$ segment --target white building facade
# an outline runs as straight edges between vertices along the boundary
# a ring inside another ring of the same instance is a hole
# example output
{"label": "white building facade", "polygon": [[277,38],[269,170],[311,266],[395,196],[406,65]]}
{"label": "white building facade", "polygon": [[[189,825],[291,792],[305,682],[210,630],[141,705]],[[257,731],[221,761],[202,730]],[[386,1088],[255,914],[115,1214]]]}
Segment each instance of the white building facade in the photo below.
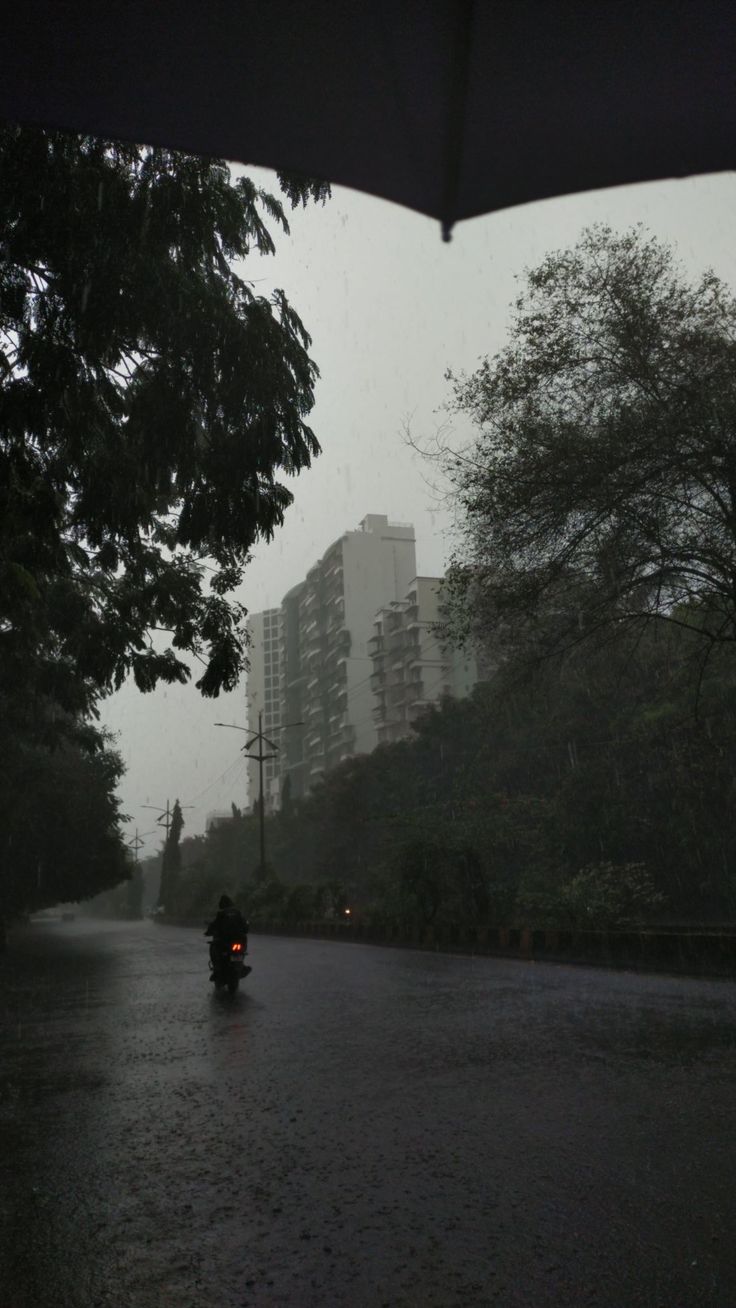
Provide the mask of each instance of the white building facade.
{"label": "white building facade", "polygon": [[298,647],[299,702],[295,697],[291,710],[298,711],[303,722],[301,756],[296,770],[286,764],[284,775],[292,776],[292,794],[302,794],[347,757],[372,751],[378,740],[372,712],[373,703],[370,685],[371,661],[368,647],[376,606],[399,596],[413,574],[416,555],[414,531],[411,525],[389,523],[385,514],[366,516],[357,530],[347,532],[330,546],[322,558],[311,568],[299,592],[295,643]]}
{"label": "white building facade", "polygon": [[462,698],[468,695],[478,680],[477,660],[471,652],[454,647],[442,637],[437,628],[442,616],[442,579],[437,577],[414,577],[403,598],[384,606],[376,613],[373,632],[369,645],[373,668],[370,684],[374,698],[373,715],[379,743],[390,743],[411,735],[414,722],[432,705],[449,696]]}
{"label": "white building facade", "polygon": [[[281,609],[273,608],[249,616],[247,622],[249,641],[249,669],[246,686],[246,716],[248,731],[254,735],[259,729],[259,714],[263,733],[279,745],[282,719],[281,688]],[[264,808],[267,813],[276,812],[280,802],[280,762],[278,756],[266,759],[263,765]],[[248,792],[251,808],[259,796],[259,763],[252,757],[248,763]],[[265,745],[262,752],[271,753],[270,749]],[[261,752],[257,744],[253,752]]]}
{"label": "white building facade", "polygon": [[[263,729],[279,746],[279,760],[268,760],[264,786],[267,813],[279,808],[285,785],[294,799],[304,795],[327,772],[352,755],[370,752],[378,742],[370,681],[372,665],[369,647],[377,608],[403,596],[416,570],[415,534],[412,525],[390,523],[386,515],[371,514],[364,518],[357,529],[343,534],[309,570],[304,580],[287,593],[280,608],[249,616],[251,644],[247,687],[248,727],[257,731],[259,710],[263,713]],[[249,765],[251,804],[258,794],[257,763]]]}
{"label": "white building facade", "polygon": [[[410,735],[416,718],[444,696],[465,697],[479,678],[474,655],[452,647],[437,634],[441,616],[442,578],[416,576],[416,550],[413,526],[390,523],[385,515],[373,514],[332,543],[299,584],[286,593],[281,606],[248,617],[250,670],[247,681],[247,719],[249,731],[257,733],[260,712],[263,732],[278,748],[278,754],[264,763],[264,799],[267,814],[279,810],[286,792],[296,800],[345,759]],[[248,764],[250,804],[259,797],[258,764],[254,759]]]}

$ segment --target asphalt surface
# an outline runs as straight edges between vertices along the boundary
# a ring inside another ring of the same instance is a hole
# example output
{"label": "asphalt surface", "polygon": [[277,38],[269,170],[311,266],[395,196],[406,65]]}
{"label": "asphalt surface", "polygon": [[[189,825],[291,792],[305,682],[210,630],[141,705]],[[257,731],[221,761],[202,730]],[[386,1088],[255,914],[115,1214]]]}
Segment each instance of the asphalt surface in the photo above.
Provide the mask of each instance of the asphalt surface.
{"label": "asphalt surface", "polygon": [[252,974],[236,996],[214,995],[207,980],[206,940],[193,930],[81,921],[36,924],[15,936],[0,966],[0,1241],[1,1308],[239,1308],[278,1305],[282,1308],[446,1308],[503,1305],[684,1308],[736,1306],[736,988],[735,984],[257,936],[251,939]]}

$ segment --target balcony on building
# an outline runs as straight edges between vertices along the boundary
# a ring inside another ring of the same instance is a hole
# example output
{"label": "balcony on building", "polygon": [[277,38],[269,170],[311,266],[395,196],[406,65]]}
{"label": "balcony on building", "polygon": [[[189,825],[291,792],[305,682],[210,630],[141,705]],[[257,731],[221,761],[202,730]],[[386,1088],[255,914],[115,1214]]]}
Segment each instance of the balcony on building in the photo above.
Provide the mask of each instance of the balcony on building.
{"label": "balcony on building", "polygon": [[403,654],[408,647],[407,634],[404,629],[399,632],[393,632],[392,636],[388,637],[386,643],[386,650],[389,658],[396,658],[396,654]]}
{"label": "balcony on building", "polygon": [[335,642],[329,647],[327,656],[332,664],[336,667],[344,668],[346,663],[350,657],[350,652],[344,640],[340,640]]}
{"label": "balcony on building", "polygon": [[287,678],[286,683],[287,689],[299,687],[306,681],[306,671],[302,668],[298,668],[294,673]]}
{"label": "balcony on building", "polygon": [[343,682],[347,676],[347,666],[350,656],[346,653],[340,650],[333,650],[330,655],[328,669],[331,675]]}
{"label": "balcony on building", "polygon": [[325,669],[325,682],[328,687],[328,697],[331,699],[335,696],[343,693],[347,688],[346,665],[334,665]]}
{"label": "balcony on building", "polygon": [[386,675],[383,669],[378,669],[370,674],[370,689],[375,694],[379,693],[384,687],[386,683]]}
{"label": "balcony on building", "polygon": [[346,750],[353,751],[355,744],[355,729],[350,723],[345,723],[330,734],[326,742],[326,756],[333,757],[336,753],[340,754]]}
{"label": "balcony on building", "polygon": [[343,567],[342,550],[337,548],[334,553],[328,554],[323,561],[322,570],[323,576],[327,579],[342,573]]}
{"label": "balcony on building", "polygon": [[405,703],[411,692],[408,684],[402,681],[390,686],[387,691],[387,704],[392,707]]}
{"label": "balcony on building", "polygon": [[398,644],[387,651],[387,659],[388,665],[392,668],[396,668],[403,667],[407,662],[408,658],[412,656],[412,651],[407,650],[402,644]]}
{"label": "balcony on building", "polygon": [[409,659],[408,664],[409,669],[420,668],[426,668],[432,670],[443,670],[450,666],[443,657],[431,658],[417,656],[419,657]]}
{"label": "balcony on building", "polygon": [[345,630],[344,623],[344,618],[341,611],[334,609],[327,617],[324,627],[324,633],[326,642],[325,648],[333,647],[339,645],[344,639],[342,632]]}

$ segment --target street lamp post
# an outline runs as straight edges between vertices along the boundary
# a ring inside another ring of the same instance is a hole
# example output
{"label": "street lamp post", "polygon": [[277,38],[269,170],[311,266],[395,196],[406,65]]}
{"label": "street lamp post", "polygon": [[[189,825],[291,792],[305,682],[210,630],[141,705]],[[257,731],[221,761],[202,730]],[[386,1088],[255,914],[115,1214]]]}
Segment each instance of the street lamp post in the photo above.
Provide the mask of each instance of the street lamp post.
{"label": "street lamp post", "polygon": [[[173,810],[170,806],[170,802],[167,798],[166,808],[161,810],[158,806],[142,805],[139,807],[158,813],[157,822],[165,827],[166,839],[168,842],[169,831],[173,817]],[[193,809],[194,805],[178,805],[182,811]]]}
{"label": "street lamp post", "polygon": [[[162,810],[150,805],[141,805],[141,807],[158,813],[157,823],[164,826],[166,834],[164,848],[161,857],[161,878],[158,899],[159,906],[166,908],[163,899],[164,888],[169,893],[171,887],[167,883],[169,877],[166,860],[169,838],[169,832],[173,822],[174,810],[170,806],[170,802],[167,798],[166,808]],[[177,798],[174,808],[179,804],[180,811],[193,810],[193,805],[180,805]]]}
{"label": "street lamp post", "polygon": [[144,846],[145,842],[139,834],[137,826],[135,832],[135,837],[127,842],[128,846],[133,852],[136,869],[139,859],[139,851]]}
{"label": "street lamp post", "polygon": [[[265,811],[263,781],[263,765],[266,760],[276,757],[280,747],[262,733],[262,711],[258,712],[258,731],[251,734],[247,729],[234,724],[214,723],[215,726],[238,730],[250,736],[242,748],[242,752],[249,758],[257,759],[259,767],[259,837],[261,877],[265,877]],[[300,722],[286,724],[280,729],[304,725]],[[251,753],[251,747],[258,742],[259,750],[257,754]],[[269,746],[272,752],[264,754],[263,745]]]}
{"label": "street lamp post", "polygon": [[140,850],[145,846],[145,837],[155,833],[148,832],[141,836],[136,826],[134,838],[126,842],[128,848],[132,851],[134,859],[134,871],[128,891],[128,904],[131,917],[143,917],[143,884],[142,879],[136,880],[140,876],[139,859]]}

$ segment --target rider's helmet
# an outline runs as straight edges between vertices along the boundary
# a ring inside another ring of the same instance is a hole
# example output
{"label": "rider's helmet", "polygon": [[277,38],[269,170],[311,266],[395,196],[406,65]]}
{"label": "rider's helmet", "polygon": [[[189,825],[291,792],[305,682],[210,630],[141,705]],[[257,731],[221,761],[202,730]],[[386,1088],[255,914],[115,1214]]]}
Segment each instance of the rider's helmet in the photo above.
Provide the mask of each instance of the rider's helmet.
{"label": "rider's helmet", "polygon": [[224,894],[220,897],[219,904],[219,909],[224,910],[234,906],[232,901],[229,896]]}

